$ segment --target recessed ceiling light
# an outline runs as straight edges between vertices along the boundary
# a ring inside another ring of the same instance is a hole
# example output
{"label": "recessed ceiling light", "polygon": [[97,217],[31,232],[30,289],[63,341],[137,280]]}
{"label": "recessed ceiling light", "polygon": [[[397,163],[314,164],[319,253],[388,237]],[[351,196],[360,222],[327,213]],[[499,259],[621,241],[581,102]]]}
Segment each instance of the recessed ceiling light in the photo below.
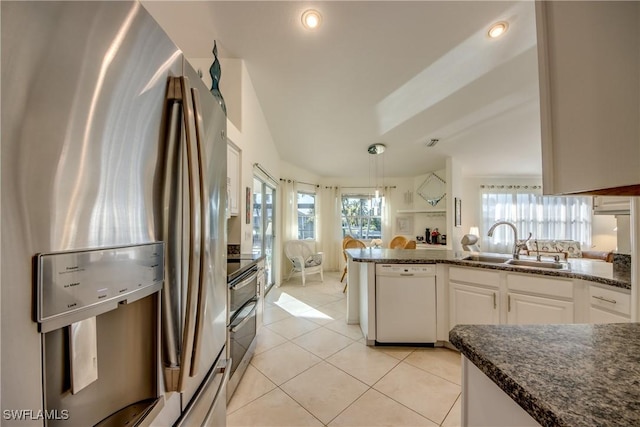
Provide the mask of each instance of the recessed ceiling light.
{"label": "recessed ceiling light", "polygon": [[492,25],[489,30],[488,33],[489,37],[494,38],[496,38],[502,35],[507,31],[508,27],[508,23],[503,21],[504,22],[499,22]]}
{"label": "recessed ceiling light", "polygon": [[319,27],[321,23],[322,19],[321,15],[318,11],[311,9],[305,11],[302,15],[302,23],[305,28],[310,29],[315,29]]}

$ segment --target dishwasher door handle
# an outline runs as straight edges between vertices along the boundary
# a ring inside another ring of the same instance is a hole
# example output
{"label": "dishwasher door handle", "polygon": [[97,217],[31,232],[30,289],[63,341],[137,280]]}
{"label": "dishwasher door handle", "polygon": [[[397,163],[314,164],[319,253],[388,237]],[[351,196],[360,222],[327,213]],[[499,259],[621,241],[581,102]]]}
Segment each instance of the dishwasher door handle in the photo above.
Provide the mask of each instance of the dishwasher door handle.
{"label": "dishwasher door handle", "polygon": [[411,277],[415,275],[412,273],[400,273],[400,276],[405,277]]}

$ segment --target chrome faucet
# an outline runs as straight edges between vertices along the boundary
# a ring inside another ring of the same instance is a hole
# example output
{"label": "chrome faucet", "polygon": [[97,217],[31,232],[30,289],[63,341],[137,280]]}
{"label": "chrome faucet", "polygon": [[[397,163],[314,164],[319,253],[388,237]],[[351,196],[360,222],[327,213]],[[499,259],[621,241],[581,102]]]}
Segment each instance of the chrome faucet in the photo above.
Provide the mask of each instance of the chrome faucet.
{"label": "chrome faucet", "polygon": [[519,259],[519,255],[520,249],[526,247],[526,243],[531,237],[531,233],[529,234],[529,238],[522,242],[518,240],[518,232],[516,227],[513,223],[506,221],[499,221],[492,225],[488,232],[488,236],[492,238],[495,228],[500,225],[506,225],[510,227],[513,231],[514,235],[513,259]]}

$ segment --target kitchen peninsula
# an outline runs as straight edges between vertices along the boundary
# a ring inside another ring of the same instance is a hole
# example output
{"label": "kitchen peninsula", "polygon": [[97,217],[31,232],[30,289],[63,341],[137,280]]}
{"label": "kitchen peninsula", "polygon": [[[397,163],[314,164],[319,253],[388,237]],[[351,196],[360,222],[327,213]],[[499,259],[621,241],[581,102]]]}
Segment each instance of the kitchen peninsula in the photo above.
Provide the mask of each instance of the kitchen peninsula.
{"label": "kitchen peninsula", "polygon": [[[542,268],[510,264],[499,260],[504,254],[482,254],[466,252],[375,249],[347,250],[349,262],[349,309],[356,308],[347,318],[353,323],[359,323],[369,345],[376,344],[375,296],[376,264],[436,265],[437,345],[453,345],[463,354],[463,418],[465,425],[554,425],[562,426],[601,425],[640,425],[640,391],[636,389],[640,374],[640,324],[632,323],[629,270],[615,269],[611,263],[570,258],[561,268]],[[486,291],[496,316],[484,325],[470,325],[455,314],[457,289],[472,289],[470,282],[477,282],[480,290]],[[553,307],[550,316],[530,317],[540,307]],[[555,313],[570,313],[563,322],[555,322]],[[519,310],[529,313],[529,317],[513,316]],[[627,322],[614,324],[597,324],[611,321]],[[600,317],[601,311],[612,317]],[[557,307],[546,301],[558,302]]]}
{"label": "kitchen peninsula", "polygon": [[[517,323],[514,319],[508,319],[507,307],[511,302],[510,297],[520,298],[522,289],[515,289],[517,295],[508,295],[521,283],[540,287],[532,292],[534,298],[541,296],[557,297],[575,306],[575,315],[570,312],[570,320],[561,323],[596,323],[615,321],[631,321],[630,300],[631,278],[629,269],[614,269],[611,263],[571,258],[561,269],[540,268],[510,264],[503,262],[485,262],[466,259],[475,253],[446,250],[413,250],[365,248],[361,249],[348,249],[348,292],[347,323],[360,325],[369,345],[375,344],[375,277],[377,264],[436,264],[437,336],[440,342],[448,342],[448,332],[456,323],[449,319],[450,302],[449,289],[450,274],[464,273],[479,278],[481,287],[494,288],[495,322],[470,322],[475,323]],[[607,301],[612,291],[617,298],[615,310]],[[502,254],[484,254],[489,260],[493,256],[505,256]],[[597,314],[603,313],[600,309],[604,309],[604,318],[596,318]],[[604,296],[591,294],[602,289]],[[467,284],[471,279],[462,278],[462,283]],[[614,311],[624,316],[613,316]],[[519,323],[539,323],[528,321],[521,321]],[[563,291],[557,296],[556,291]]]}
{"label": "kitchen peninsula", "polygon": [[639,323],[596,325],[583,324],[565,325],[458,325],[451,331],[450,342],[463,353],[463,425],[505,425],[586,426],[635,426],[640,425],[640,325]]}

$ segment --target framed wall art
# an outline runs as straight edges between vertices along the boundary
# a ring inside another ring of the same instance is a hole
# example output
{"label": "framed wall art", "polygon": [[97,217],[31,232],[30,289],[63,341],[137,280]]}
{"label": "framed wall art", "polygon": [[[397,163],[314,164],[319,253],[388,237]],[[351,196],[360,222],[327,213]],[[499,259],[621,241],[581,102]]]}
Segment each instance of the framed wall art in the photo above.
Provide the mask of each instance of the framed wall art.
{"label": "framed wall art", "polygon": [[252,208],[251,199],[252,196],[251,187],[246,187],[245,193],[246,201],[246,214],[245,223],[250,225],[251,221],[251,206]]}
{"label": "framed wall art", "polygon": [[413,216],[404,216],[402,217],[396,217],[396,230],[397,234],[409,235],[413,235],[414,231]]}
{"label": "framed wall art", "polygon": [[454,198],[454,223],[455,227],[461,227],[461,199],[459,198]]}

